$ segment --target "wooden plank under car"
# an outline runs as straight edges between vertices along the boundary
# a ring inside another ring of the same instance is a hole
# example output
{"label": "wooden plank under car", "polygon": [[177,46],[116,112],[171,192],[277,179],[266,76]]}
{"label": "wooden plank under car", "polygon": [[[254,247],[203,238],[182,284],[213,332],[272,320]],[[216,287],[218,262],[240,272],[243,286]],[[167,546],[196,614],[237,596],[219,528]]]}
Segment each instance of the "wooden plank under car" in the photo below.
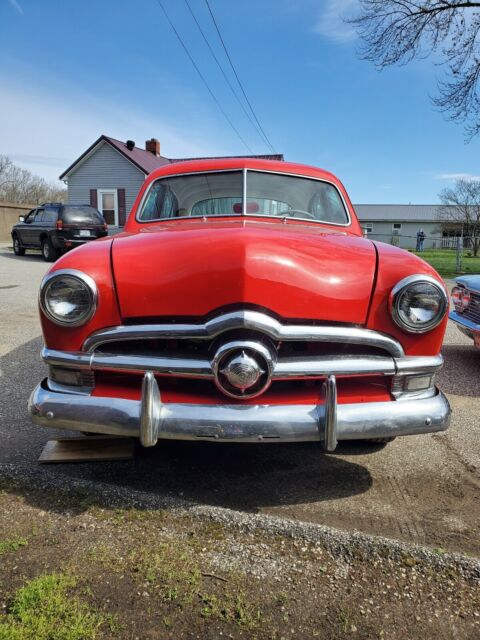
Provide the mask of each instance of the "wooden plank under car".
{"label": "wooden plank under car", "polygon": [[39,457],[38,462],[42,464],[57,463],[90,462],[114,461],[128,460],[134,458],[135,442],[134,438],[115,437],[98,435],[100,436],[71,437],[61,438],[48,441]]}

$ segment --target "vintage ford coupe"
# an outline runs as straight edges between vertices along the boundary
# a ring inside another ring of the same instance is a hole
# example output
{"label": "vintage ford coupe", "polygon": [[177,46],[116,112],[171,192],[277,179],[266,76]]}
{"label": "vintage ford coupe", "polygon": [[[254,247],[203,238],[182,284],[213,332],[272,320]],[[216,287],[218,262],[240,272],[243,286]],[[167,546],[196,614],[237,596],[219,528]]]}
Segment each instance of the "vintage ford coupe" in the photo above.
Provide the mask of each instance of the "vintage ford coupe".
{"label": "vintage ford coupe", "polygon": [[362,237],[363,233],[344,187],[334,175],[319,169],[292,163],[240,158],[183,162],[160,168],[149,175],[136,200],[123,233],[79,247],[56,262],[41,284],[40,309],[45,345],[42,356],[49,368],[48,377],[35,388],[29,402],[30,415],[38,425],[88,432],[139,437],[144,446],[154,446],[160,438],[238,442],[321,441],[327,451],[334,451],[337,441],[359,439],[377,442],[398,436],[446,430],[450,419],[450,404],[434,384],[435,373],[442,365],[441,346],[447,320],[448,299],[442,280],[428,264],[404,250]]}
{"label": "vintage ford coupe", "polygon": [[456,323],[459,330],[474,341],[474,345],[480,349],[480,274],[457,277],[451,296],[454,308],[450,313],[450,319]]}

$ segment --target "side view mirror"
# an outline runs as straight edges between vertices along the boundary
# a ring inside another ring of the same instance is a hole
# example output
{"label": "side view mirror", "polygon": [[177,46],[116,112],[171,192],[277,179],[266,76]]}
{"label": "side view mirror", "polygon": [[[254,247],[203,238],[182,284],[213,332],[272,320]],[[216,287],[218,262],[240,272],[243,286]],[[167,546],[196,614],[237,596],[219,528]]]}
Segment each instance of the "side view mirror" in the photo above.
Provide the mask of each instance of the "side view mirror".
{"label": "side view mirror", "polygon": [[24,223],[25,221],[25,217],[21,215],[18,219],[20,223]]}

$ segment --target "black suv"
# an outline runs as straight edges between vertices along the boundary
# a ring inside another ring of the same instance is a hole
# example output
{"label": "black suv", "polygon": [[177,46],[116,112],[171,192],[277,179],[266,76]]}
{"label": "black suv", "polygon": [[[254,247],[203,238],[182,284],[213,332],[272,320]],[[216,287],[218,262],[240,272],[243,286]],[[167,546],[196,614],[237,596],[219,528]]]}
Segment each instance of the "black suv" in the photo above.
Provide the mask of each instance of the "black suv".
{"label": "black suv", "polygon": [[107,226],[103,217],[97,209],[89,205],[74,205],[58,203],[45,203],[29,212],[26,217],[20,216],[19,221],[12,229],[13,246],[15,255],[22,256],[27,249],[40,249],[45,260],[51,262],[57,259],[60,253],[91,240],[108,235]]}

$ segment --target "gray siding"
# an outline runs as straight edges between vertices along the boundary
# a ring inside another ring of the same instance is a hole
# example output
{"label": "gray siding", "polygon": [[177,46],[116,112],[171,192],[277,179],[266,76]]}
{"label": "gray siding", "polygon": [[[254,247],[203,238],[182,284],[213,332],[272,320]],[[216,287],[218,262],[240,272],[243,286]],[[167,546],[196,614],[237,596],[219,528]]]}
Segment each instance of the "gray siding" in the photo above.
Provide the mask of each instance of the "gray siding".
{"label": "gray siding", "polygon": [[426,236],[424,244],[424,249],[441,248],[442,244],[442,231],[440,222],[428,222],[420,221],[414,222],[398,221],[402,226],[398,232],[398,236],[394,235],[393,227],[394,221],[365,221],[360,218],[360,223],[363,229],[368,224],[372,224],[373,228],[372,232],[368,232],[367,237],[373,240],[376,240],[390,244],[395,244],[400,247],[406,249],[415,249],[416,245],[416,234],[422,228]]}
{"label": "gray siding", "polygon": [[68,199],[70,204],[90,204],[90,189],[115,189],[124,188],[126,192],[126,215],[130,213],[133,203],[145,179],[145,174],[142,172],[107,143],[103,142],[99,147],[68,176]]}

